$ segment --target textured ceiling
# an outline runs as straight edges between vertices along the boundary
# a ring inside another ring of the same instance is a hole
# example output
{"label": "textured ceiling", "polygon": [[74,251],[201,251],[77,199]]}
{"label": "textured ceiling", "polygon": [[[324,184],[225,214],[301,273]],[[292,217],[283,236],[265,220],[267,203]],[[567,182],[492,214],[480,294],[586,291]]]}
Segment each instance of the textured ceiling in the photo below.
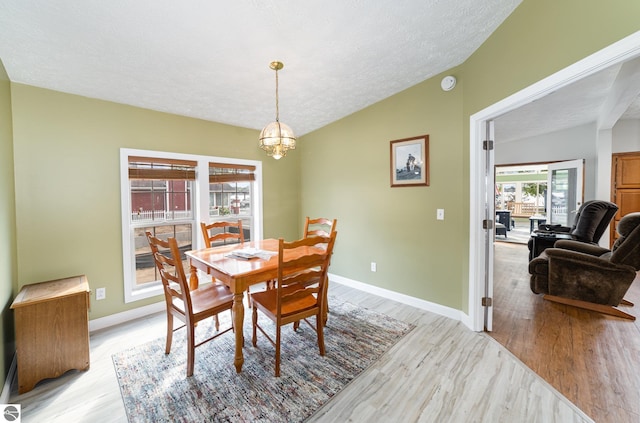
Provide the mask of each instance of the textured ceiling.
{"label": "textured ceiling", "polygon": [[58,0],[54,1],[2,0],[0,4],[0,55],[11,81],[64,92],[255,129],[260,129],[275,118],[275,74],[268,66],[272,60],[281,60],[286,66],[279,72],[280,118],[301,135],[335,121],[464,62],[519,4],[522,0],[329,0],[321,1],[279,0],[191,1],[159,0]]}

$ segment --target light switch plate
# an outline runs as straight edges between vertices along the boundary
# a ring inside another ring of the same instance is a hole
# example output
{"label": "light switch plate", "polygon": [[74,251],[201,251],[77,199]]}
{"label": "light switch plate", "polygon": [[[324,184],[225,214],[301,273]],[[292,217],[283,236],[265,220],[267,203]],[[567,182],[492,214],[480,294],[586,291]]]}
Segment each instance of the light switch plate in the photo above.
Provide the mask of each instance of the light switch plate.
{"label": "light switch plate", "polygon": [[437,209],[437,220],[444,220],[444,209]]}

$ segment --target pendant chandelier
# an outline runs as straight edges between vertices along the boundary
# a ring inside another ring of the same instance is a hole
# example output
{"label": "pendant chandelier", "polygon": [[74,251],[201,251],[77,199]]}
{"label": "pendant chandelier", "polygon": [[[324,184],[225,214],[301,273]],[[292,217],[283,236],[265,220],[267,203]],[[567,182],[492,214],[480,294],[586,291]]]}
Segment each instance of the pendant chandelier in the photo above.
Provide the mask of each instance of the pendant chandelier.
{"label": "pendant chandelier", "polygon": [[270,63],[270,68],[274,70],[276,75],[276,120],[270,123],[261,131],[259,139],[259,146],[270,156],[277,160],[285,156],[288,150],[296,149],[296,138],[291,128],[286,124],[279,122],[278,82],[278,70],[281,70],[284,66],[282,62],[275,61]]}

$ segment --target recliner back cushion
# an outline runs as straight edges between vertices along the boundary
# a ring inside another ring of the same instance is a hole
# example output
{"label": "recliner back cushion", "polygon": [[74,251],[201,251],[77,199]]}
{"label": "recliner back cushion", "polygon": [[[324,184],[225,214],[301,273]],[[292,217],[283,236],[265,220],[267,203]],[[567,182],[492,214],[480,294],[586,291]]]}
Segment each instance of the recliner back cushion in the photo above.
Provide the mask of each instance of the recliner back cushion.
{"label": "recliner back cushion", "polygon": [[577,240],[585,242],[597,242],[613,217],[618,208],[615,204],[604,201],[593,200],[588,202],[584,203],[576,217],[576,222],[574,228],[571,233]]}
{"label": "recliner back cushion", "polygon": [[636,212],[624,216],[617,225],[618,238],[614,244],[610,261],[617,264],[624,264],[632,266],[637,270],[640,270],[640,212]]}

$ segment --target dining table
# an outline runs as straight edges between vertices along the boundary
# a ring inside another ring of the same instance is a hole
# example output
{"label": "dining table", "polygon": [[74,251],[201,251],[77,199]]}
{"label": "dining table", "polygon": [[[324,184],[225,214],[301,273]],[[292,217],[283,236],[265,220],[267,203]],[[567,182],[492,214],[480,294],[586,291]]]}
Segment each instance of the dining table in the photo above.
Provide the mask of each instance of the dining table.
{"label": "dining table", "polygon": [[[277,279],[278,275],[278,259],[279,239],[265,239],[255,241],[217,246],[203,249],[188,251],[185,254],[190,264],[190,288],[195,289],[199,286],[198,270],[204,272],[228,286],[234,296],[232,309],[235,331],[235,349],[234,364],[238,373],[242,371],[244,360],[243,353],[244,339],[243,330],[244,312],[243,293],[252,285]],[[304,247],[284,257],[285,260],[295,258],[304,255],[318,252],[319,247]],[[252,258],[242,258],[237,254],[247,251],[257,252]]]}

